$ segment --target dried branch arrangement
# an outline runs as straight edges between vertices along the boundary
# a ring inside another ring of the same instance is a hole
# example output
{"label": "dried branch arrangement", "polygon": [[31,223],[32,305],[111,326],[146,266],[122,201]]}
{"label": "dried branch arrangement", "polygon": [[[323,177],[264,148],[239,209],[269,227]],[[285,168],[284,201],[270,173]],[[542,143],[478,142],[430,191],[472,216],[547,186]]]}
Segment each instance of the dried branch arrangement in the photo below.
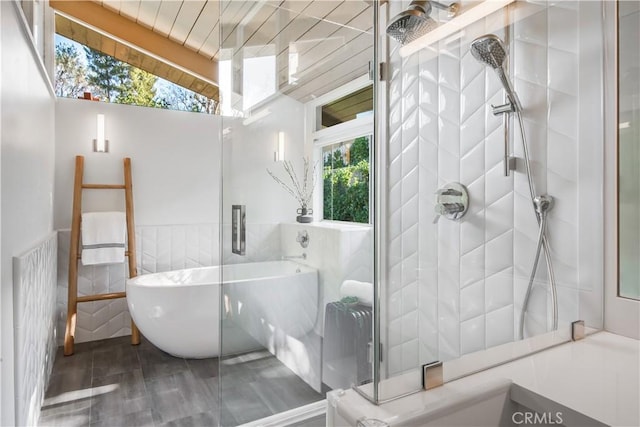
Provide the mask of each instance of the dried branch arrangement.
{"label": "dried branch arrangement", "polygon": [[310,160],[307,158],[303,158],[303,169],[302,183],[299,179],[294,169],[292,161],[282,161],[283,167],[288,176],[290,183],[286,182],[281,179],[268,169],[266,170],[272,178],[290,194],[297,200],[301,208],[306,208],[310,205],[314,190],[317,162],[311,168]]}

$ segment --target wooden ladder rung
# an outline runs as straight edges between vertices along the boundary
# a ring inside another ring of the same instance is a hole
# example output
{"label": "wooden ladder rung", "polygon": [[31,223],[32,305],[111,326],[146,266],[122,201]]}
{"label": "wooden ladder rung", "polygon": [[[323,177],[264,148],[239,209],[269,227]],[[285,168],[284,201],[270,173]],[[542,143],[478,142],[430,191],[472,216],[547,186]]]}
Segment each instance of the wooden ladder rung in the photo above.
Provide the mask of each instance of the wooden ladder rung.
{"label": "wooden ladder rung", "polygon": [[[125,251],[125,256],[127,257],[131,256],[130,255],[129,251]],[[79,254],[78,254],[76,258],[79,259],[83,258],[82,257],[81,253]]]}
{"label": "wooden ladder rung", "polygon": [[[77,296],[78,268],[78,263],[81,258],[80,231],[82,209],[82,189],[107,189],[124,190],[125,199],[127,246],[124,254],[128,259],[128,269],[130,278],[137,276],[135,245],[135,228],[132,185],[131,164],[130,158],[124,158],[124,184],[83,184],[84,160],[83,156],[76,156],[73,196],[72,219],[70,246],[67,319],[64,342],[64,355],[68,356],[74,353],[74,346],[77,317],[77,304],[81,302],[101,301],[126,297],[126,292],[119,292],[82,296]],[[131,326],[131,341],[134,345],[140,343],[140,333],[132,319]]]}
{"label": "wooden ladder rung", "polygon": [[127,297],[125,292],[116,292],[114,293],[98,294],[94,295],[82,296],[77,297],[76,301],[79,303],[82,302],[87,302],[107,300],[114,299],[123,298]]}
{"label": "wooden ladder rung", "polygon": [[116,184],[83,184],[82,187],[84,189],[126,189],[126,185]]}

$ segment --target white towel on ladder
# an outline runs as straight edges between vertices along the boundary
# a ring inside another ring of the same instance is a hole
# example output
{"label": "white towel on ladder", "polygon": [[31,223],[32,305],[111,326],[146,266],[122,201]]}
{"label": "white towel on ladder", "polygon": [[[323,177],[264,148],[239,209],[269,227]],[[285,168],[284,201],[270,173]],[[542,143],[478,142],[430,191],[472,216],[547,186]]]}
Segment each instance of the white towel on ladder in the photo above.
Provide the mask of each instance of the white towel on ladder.
{"label": "white towel on ladder", "polygon": [[124,212],[94,212],[94,213],[82,213],[82,261],[83,265],[92,265],[121,263],[125,261],[126,217]]}

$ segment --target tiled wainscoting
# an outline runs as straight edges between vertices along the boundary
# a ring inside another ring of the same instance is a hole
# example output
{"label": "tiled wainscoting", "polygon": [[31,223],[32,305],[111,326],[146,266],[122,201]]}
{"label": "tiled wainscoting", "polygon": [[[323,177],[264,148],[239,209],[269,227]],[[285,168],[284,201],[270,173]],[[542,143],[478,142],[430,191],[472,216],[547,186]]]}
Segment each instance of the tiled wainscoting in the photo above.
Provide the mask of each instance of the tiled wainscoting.
{"label": "tiled wainscoting", "polygon": [[28,252],[14,259],[13,266],[14,270],[15,304],[16,375],[15,379],[16,389],[16,425],[35,425],[40,413],[40,407],[56,354],[56,330],[55,326],[56,302],[56,272],[57,234],[55,231],[40,244]]}
{"label": "tiled wainscoting", "polygon": [[[322,336],[324,306],[328,302],[340,300],[339,289],[343,280],[348,279],[371,281],[372,267],[372,251],[371,228],[366,226],[341,226],[317,223],[307,224],[262,224],[248,223],[246,238],[246,254],[242,256],[231,253],[229,227],[224,227],[223,251],[225,264],[279,260],[284,255],[298,255],[305,251],[308,255],[307,261],[300,261],[318,269],[322,295],[315,331]],[[220,247],[218,224],[202,224],[198,225],[138,226],[136,230],[138,273],[145,274],[218,264]],[[86,342],[130,334],[130,318],[125,299],[78,304],[78,316],[76,342]],[[83,267],[80,262],[79,267],[78,289],[80,295],[124,291],[127,274],[127,264]],[[58,270],[57,309],[58,343],[62,343],[66,318],[70,230],[61,230],[58,234]],[[306,229],[311,237],[309,247],[303,250],[296,241],[297,231]]]}
{"label": "tiled wainscoting", "polygon": [[[246,252],[244,256],[233,254],[227,244],[230,240],[230,234],[225,232],[224,245],[224,263],[256,262],[281,259],[283,255],[299,255],[305,251],[307,259],[297,261],[318,269],[320,290],[318,314],[313,332],[304,337],[296,337],[298,345],[304,346],[309,360],[301,365],[297,355],[285,346],[276,350],[274,354],[316,389],[320,390],[321,368],[321,341],[326,303],[340,300],[340,286],[345,279],[372,281],[372,238],[371,227],[347,225],[314,223],[310,224],[284,223],[280,224],[247,224]],[[196,267],[216,265],[219,259],[219,249],[218,226],[214,224],[203,225],[145,226],[136,228],[138,272],[142,274]],[[76,331],[76,343],[95,341],[130,334],[130,318],[125,299],[79,304]],[[78,285],[80,295],[124,291],[127,274],[126,264],[83,267],[80,262]],[[58,343],[63,339],[66,318],[70,232],[61,230],[59,237],[57,304]],[[298,231],[308,231],[310,245],[303,249],[296,240]],[[306,372],[298,372],[298,365],[305,366],[310,365]]]}
{"label": "tiled wainscoting", "polygon": [[[372,228],[367,225],[355,225],[323,223],[312,223],[308,224],[294,223],[285,223],[280,226],[281,243],[283,255],[296,256],[306,253],[308,259],[299,261],[318,269],[321,293],[320,298],[320,305],[315,330],[317,334],[323,336],[325,307],[327,303],[341,300],[340,287],[344,280],[354,280],[372,282],[373,272],[373,253]],[[306,232],[309,238],[308,247],[303,249],[297,240],[299,232]]]}
{"label": "tiled wainscoting", "polygon": [[[502,160],[504,144],[502,118],[492,116],[491,105],[503,104],[503,90],[494,71],[475,60],[468,49],[473,38],[492,32],[504,39],[505,10],[467,28],[461,40],[445,41],[401,59],[397,43],[391,41],[389,93],[388,218],[387,367],[391,375],[433,360],[447,360],[513,340],[518,330],[520,312],[535,251],[538,230],[529,194],[518,127],[513,123],[514,152],[518,159],[517,171],[504,178]],[[553,195],[556,204],[549,216],[548,232],[557,281],[561,324],[581,318],[598,325],[602,267],[602,207],[598,191],[602,182],[602,95],[599,84],[602,56],[601,12],[596,2],[561,2],[554,6],[530,5],[510,12],[516,22],[511,28],[509,47],[516,90],[522,103],[537,193]],[[459,223],[442,219],[434,226],[434,194],[440,186],[458,181],[469,189],[470,205],[467,215]],[[550,305],[544,260],[538,273],[527,320],[528,335],[547,331]],[[390,17],[407,7],[408,2],[390,2]]]}
{"label": "tiled wainscoting", "polygon": [[[202,224],[197,225],[147,226],[136,227],[136,237],[138,274],[144,274],[188,268],[217,265],[219,256],[218,224]],[[82,303],[78,305],[78,318],[76,330],[76,343],[91,341],[131,334],[130,319],[125,298],[116,300]],[[120,292],[125,290],[125,279],[128,275],[126,264],[117,264],[105,266],[83,266],[80,261],[79,266],[78,289],[79,295],[86,295],[111,292]],[[70,234],[69,230],[59,231],[57,306],[58,344],[62,343],[66,318]]]}
{"label": "tiled wainscoting", "polygon": [[276,223],[249,223],[246,224],[246,246],[244,255],[239,255],[232,252],[232,244],[231,224],[223,224],[223,239],[222,243],[224,264],[231,264],[255,262],[278,260],[281,259],[280,224]]}

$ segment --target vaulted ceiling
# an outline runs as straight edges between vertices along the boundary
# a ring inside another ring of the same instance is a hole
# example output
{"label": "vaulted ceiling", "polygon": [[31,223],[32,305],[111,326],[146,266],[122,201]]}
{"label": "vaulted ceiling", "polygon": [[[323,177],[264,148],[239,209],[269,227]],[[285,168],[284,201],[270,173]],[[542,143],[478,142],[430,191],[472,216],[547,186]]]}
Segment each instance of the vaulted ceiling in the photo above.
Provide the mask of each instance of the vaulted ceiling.
{"label": "vaulted ceiling", "polygon": [[[232,0],[109,0],[88,2],[83,1],[50,0],[51,6],[58,11],[57,30],[61,34],[182,85],[210,97],[217,97],[218,62],[232,60],[235,77],[242,76],[243,59],[269,55],[275,57],[278,90],[302,102],[307,101],[367,73],[373,50],[373,16],[370,2],[362,0],[275,0],[246,1]],[[242,94],[241,77],[234,84],[234,92]]]}

